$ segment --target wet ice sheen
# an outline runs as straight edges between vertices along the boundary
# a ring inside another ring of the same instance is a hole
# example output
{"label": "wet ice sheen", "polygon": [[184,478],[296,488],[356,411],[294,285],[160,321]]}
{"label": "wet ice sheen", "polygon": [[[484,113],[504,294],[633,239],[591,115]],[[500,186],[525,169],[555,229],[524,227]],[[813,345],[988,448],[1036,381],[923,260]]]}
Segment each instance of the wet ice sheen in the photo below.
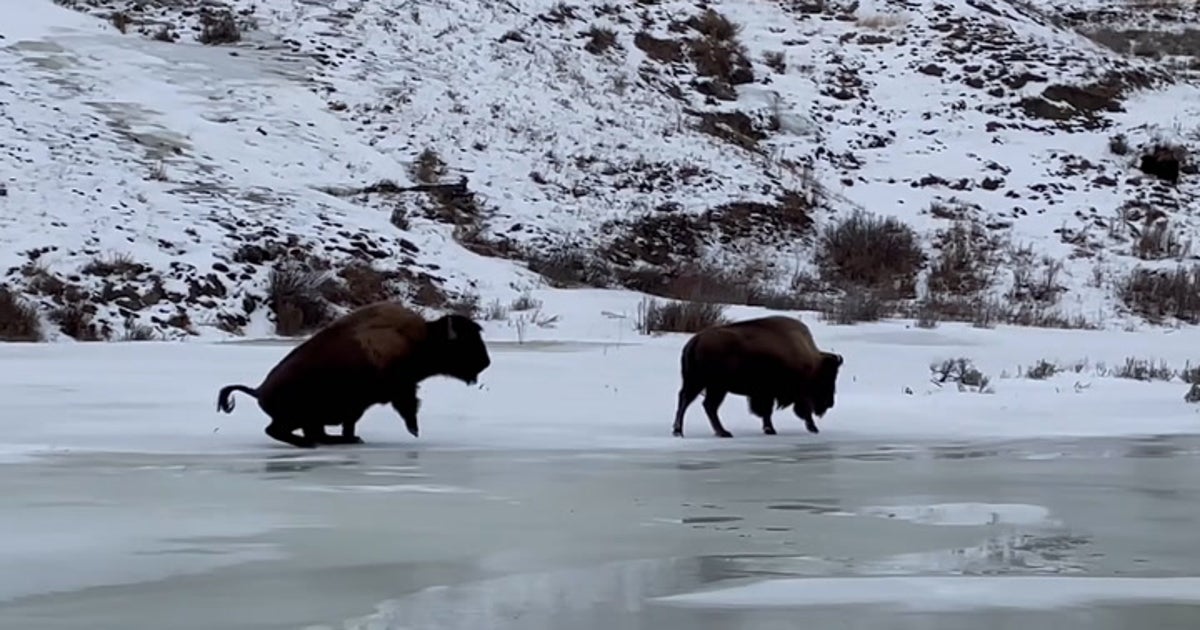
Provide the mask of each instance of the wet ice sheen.
{"label": "wet ice sheen", "polygon": [[[1126,602],[1085,583],[1004,583],[1011,608],[987,606],[991,585],[913,580],[976,578],[1192,578],[1200,565],[1193,529],[1200,514],[1198,439],[1178,437],[957,445],[832,443],[766,451],[557,453],[344,448],[315,454],[220,456],[73,454],[5,465],[0,473],[0,505],[9,535],[0,542],[0,626],[27,629],[109,628],[248,629],[305,628],[442,629],[446,628],[792,628],[797,604],[812,627],[837,627],[850,618],[856,628],[960,628],[986,618],[988,628],[1194,628],[1200,609],[1195,603],[1146,601],[1139,589],[1173,600],[1170,590],[1122,582]],[[900,619],[885,611],[904,594],[910,610]],[[897,580],[880,584],[850,583],[856,577]],[[1031,459],[1030,453],[1061,452],[1055,459]],[[953,597],[928,596],[949,587]]]}

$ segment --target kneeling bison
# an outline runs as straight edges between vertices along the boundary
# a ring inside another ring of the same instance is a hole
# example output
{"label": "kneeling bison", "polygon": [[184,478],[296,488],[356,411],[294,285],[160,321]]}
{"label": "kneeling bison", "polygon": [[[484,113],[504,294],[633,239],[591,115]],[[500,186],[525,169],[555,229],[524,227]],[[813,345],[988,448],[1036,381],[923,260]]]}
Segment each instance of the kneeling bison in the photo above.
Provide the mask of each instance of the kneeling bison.
{"label": "kneeling bison", "polygon": [[686,343],[681,352],[682,385],[679,391],[673,429],[673,436],[683,437],[682,422],[687,408],[701,392],[706,392],[702,405],[714,432],[719,437],[733,437],[722,425],[717,412],[728,393],[747,397],[751,413],[761,418],[764,434],[776,434],[771,418],[773,407],[782,409],[792,405],[796,416],[804,420],[809,433],[819,433],[812,415],[820,417],[834,406],[836,380],[843,361],[842,355],[819,351],[807,326],[797,319],[784,316],[769,316],[707,328],[697,333]]}
{"label": "kneeling bison", "polygon": [[[239,390],[256,398],[259,406],[271,419],[265,431],[273,439],[302,448],[311,448],[319,444],[343,444],[363,442],[355,433],[355,424],[370,406],[390,403],[413,436],[418,436],[418,384],[429,376],[446,375],[472,385],[491,362],[481,335],[481,327],[469,318],[452,314],[430,321],[398,303],[381,302],[359,308],[323,328],[284,357],[256,389],[238,384],[225,386],[219,392],[217,409],[226,413],[233,411],[232,393]],[[324,426],[342,425],[341,437],[326,435]],[[303,438],[293,433],[301,429]]]}

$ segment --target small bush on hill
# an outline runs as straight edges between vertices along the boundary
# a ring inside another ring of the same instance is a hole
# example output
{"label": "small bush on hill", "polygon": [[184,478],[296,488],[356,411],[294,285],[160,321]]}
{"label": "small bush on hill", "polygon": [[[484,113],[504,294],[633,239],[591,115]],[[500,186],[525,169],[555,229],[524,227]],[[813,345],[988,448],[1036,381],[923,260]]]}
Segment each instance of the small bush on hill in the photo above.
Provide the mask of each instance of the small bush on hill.
{"label": "small bush on hill", "polygon": [[103,336],[93,321],[94,308],[80,302],[71,302],[55,309],[49,313],[50,320],[56,324],[62,332],[78,341],[102,341]]}
{"label": "small bush on hill", "polygon": [[599,55],[611,49],[617,47],[617,37],[615,32],[611,29],[593,25],[586,33],[588,40],[584,47],[587,52],[595,55]]}
{"label": "small bush on hill", "polygon": [[714,325],[727,323],[724,313],[726,306],[703,302],[689,302],[673,301],[661,302],[653,298],[645,298],[639,305],[636,323],[638,330],[644,334],[659,332],[670,332],[693,333]]}
{"label": "small bush on hill", "polygon": [[275,315],[275,329],[277,334],[284,336],[295,336],[312,331],[332,321],[334,313],[324,295],[328,280],[324,272],[312,270],[298,263],[281,263],[272,268],[268,279],[267,303]]}
{"label": "small bush on hill", "polygon": [[241,40],[241,30],[233,13],[227,9],[213,9],[204,6],[200,11],[199,16],[201,30],[197,38],[200,43],[208,45],[216,45],[230,43],[235,43]]}
{"label": "small bush on hill", "polygon": [[984,227],[977,222],[959,221],[941,235],[938,254],[932,262],[927,279],[928,288],[931,293],[961,296],[977,294],[989,286],[994,266],[992,262],[996,245],[989,237]]}
{"label": "small bush on hill", "polygon": [[741,27],[711,8],[706,8],[702,13],[689,19],[686,24],[702,35],[688,40],[688,52],[699,76],[711,78],[719,84],[718,91],[727,98],[732,98],[732,86],[754,81],[754,74],[744,46],[738,39]]}
{"label": "small bush on hill", "polygon": [[1173,229],[1165,217],[1155,219],[1148,215],[1146,220],[1133,243],[1133,254],[1140,259],[1150,261],[1172,258],[1177,260],[1183,258],[1190,252],[1191,244],[1190,240],[1184,240],[1177,230]]}
{"label": "small bush on hill", "polygon": [[43,340],[42,324],[35,306],[18,295],[7,286],[0,286],[0,340],[9,342],[20,341],[30,342]]}
{"label": "small bush on hill", "polygon": [[825,227],[818,239],[815,259],[823,280],[842,287],[851,286],[877,290],[888,297],[907,298],[915,296],[915,279],[924,263],[925,258],[914,230],[899,220],[892,217],[883,218],[857,210],[851,216]]}
{"label": "small bush on hill", "polygon": [[1194,264],[1189,268],[1179,265],[1173,270],[1154,270],[1139,267],[1133,270],[1127,278],[1118,282],[1116,288],[1119,299],[1136,314],[1154,322],[1161,322],[1166,318],[1176,318],[1190,324],[1200,323],[1200,264]]}

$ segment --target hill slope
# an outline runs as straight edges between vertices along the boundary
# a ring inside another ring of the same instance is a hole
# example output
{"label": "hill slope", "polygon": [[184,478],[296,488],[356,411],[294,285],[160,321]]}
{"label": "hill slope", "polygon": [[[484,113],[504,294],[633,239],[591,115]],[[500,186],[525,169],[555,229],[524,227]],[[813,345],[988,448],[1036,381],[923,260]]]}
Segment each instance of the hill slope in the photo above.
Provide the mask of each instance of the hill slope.
{"label": "hill slope", "polygon": [[[854,282],[893,304],[934,291],[921,310],[1054,325],[1115,324],[1129,305],[1117,298],[1133,264],[1174,267],[1195,228],[1196,181],[1189,160],[1200,96],[1182,59],[1117,53],[1128,39],[1171,52],[1188,34],[1162,35],[1173,17],[1195,18],[1195,6],[935,0],[906,2],[728,1],[709,5],[629,0],[591,6],[536,0],[484,3],[443,0],[418,7],[367,2],[116,2],[39,0],[0,27],[0,168],[6,193],[0,200],[5,281],[47,316],[47,327],[78,338],[140,336],[150,327],[173,337],[304,332],[340,309],[398,292],[433,308],[465,308],[471,300],[509,299],[539,282],[517,259],[557,284],[617,284],[670,295],[847,311],[837,296]],[[1128,293],[1191,317],[1190,285],[1145,278]],[[1175,184],[1142,173],[1137,164],[1156,143],[1176,148],[1184,173]],[[912,229],[853,217],[860,209],[897,218]],[[848,319],[871,315],[860,303]]]}

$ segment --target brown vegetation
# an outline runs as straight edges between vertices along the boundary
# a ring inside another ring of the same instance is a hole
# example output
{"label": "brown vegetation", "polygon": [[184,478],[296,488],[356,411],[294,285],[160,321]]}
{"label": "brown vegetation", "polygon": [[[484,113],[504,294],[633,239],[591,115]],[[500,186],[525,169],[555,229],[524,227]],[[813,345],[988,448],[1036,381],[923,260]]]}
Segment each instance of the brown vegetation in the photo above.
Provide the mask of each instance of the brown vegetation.
{"label": "brown vegetation", "polygon": [[0,341],[11,342],[34,342],[43,340],[42,324],[36,306],[21,297],[6,285],[0,287]]}
{"label": "brown vegetation", "polygon": [[1119,299],[1134,313],[1152,322],[1160,323],[1168,318],[1174,318],[1190,324],[1200,323],[1200,264],[1193,264],[1190,268],[1180,265],[1171,270],[1159,269],[1136,268],[1123,280],[1117,283],[1116,291]]}
{"label": "brown vegetation", "polygon": [[725,306],[706,302],[669,301],[663,302],[653,298],[645,298],[639,305],[636,322],[637,329],[644,334],[669,332],[686,333],[696,332],[708,327],[728,322],[724,315]]}
{"label": "brown vegetation", "polygon": [[823,281],[849,290],[872,289],[889,298],[909,298],[915,296],[916,276],[924,264],[925,258],[914,229],[894,217],[883,218],[857,210],[850,216],[827,226],[818,237],[815,259]]}

